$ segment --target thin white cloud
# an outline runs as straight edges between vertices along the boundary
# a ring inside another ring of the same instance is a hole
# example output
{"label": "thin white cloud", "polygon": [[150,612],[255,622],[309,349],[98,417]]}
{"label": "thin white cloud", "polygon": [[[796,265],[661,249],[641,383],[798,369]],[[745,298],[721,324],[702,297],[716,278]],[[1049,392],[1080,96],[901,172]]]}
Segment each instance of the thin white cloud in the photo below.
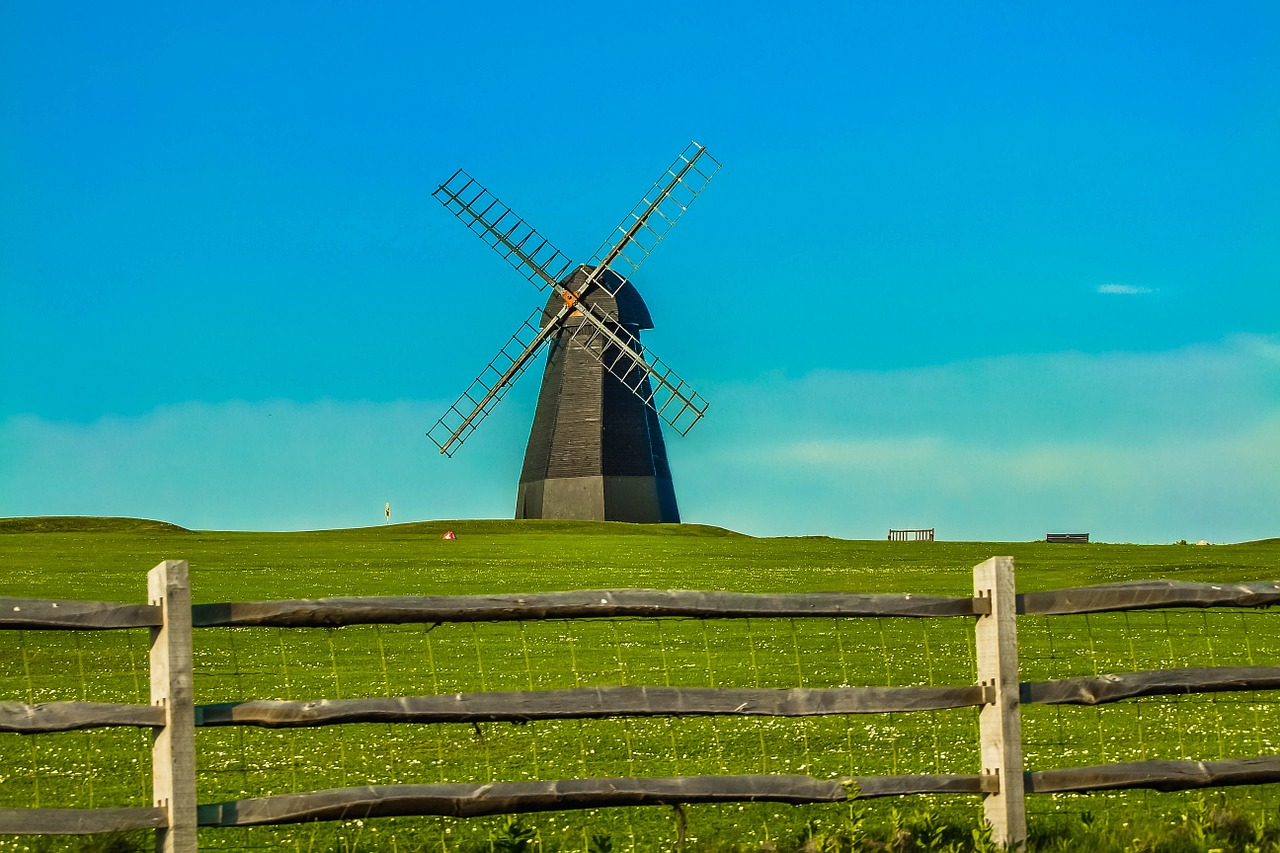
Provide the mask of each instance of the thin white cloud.
{"label": "thin white cloud", "polygon": [[1111,283],[1100,285],[1097,289],[1096,293],[1103,294],[1137,295],[1154,293],[1151,288],[1129,285]]}
{"label": "thin white cloud", "polygon": [[[1272,507],[1280,505],[1280,421],[1279,415],[1232,432],[1141,443],[1090,436],[1077,441],[1036,443],[1009,448],[942,436],[814,441],[783,440],[711,462],[684,466],[686,492],[695,484],[697,499],[718,502],[717,515],[751,518],[744,526],[765,533],[827,533],[877,539],[889,528],[936,527],[943,538],[1027,541],[1051,532],[1089,531],[1100,541],[1170,542],[1178,539],[1234,541],[1280,535]],[[739,471],[733,491],[705,494],[716,469]]]}
{"label": "thin white cloud", "polygon": [[1280,406],[1280,336],[1238,335],[1214,344],[1201,344],[1162,352],[1052,353],[1004,356],[899,370],[823,370],[800,377],[769,375],[747,382],[705,390],[715,413],[689,435],[695,440],[724,429],[731,438],[746,434],[754,441],[776,434],[802,435],[810,439],[934,435],[981,439],[1006,446],[1036,441],[1067,441],[1091,434],[1141,443],[1155,431],[1166,436],[1228,430]]}
{"label": "thin white cloud", "polygon": [[[1280,505],[1280,336],[1237,336],[1215,344],[1154,353],[1065,353],[1009,356],[894,371],[825,371],[796,379],[772,374],[748,383],[705,388],[715,409],[686,439],[667,435],[683,518],[762,535],[809,534],[879,539],[888,527],[936,527],[943,538],[1029,540],[1053,531],[1087,530],[1103,541],[1243,540],[1280,535],[1274,508]],[[0,418],[0,515],[134,515],[206,529],[301,529],[381,524],[384,501],[391,501],[394,521],[434,518],[510,517],[532,405],[510,398],[453,459],[442,458],[423,434],[442,408],[440,401],[377,403],[356,401],[191,403],[86,423],[55,422],[28,415]]]}
{"label": "thin white cloud", "polygon": [[58,422],[27,415],[0,420],[0,515],[116,515],[155,518],[199,529],[289,530],[357,526],[381,523],[384,503],[391,502],[394,520],[505,515],[514,502],[522,441],[514,449],[502,441],[525,415],[519,405],[493,413],[490,424],[452,461],[441,456],[424,434],[442,408],[441,403],[341,401],[296,402],[276,400],[214,404],[192,403],[168,406],[135,417],[110,417],[87,423]]}
{"label": "thin white cloud", "polygon": [[[1079,528],[1107,541],[1241,540],[1280,535],[1273,507],[1280,505],[1280,337],[1237,336],[1222,342],[1154,353],[1065,353],[1010,356],[906,370],[827,372],[796,379],[769,377],[749,385],[707,390],[716,403],[716,419],[670,446],[686,509],[702,522],[734,517],[747,533],[810,533],[878,538],[889,527],[937,527],[946,538],[1030,540],[1056,529]],[[750,425],[739,434],[720,425],[736,419]]]}

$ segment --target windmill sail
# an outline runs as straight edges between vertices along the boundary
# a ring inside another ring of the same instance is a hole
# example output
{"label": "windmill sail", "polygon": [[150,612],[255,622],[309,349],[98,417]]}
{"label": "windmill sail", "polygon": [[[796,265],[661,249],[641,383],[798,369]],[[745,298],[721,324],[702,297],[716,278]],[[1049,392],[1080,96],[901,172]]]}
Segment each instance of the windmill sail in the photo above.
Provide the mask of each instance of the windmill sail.
{"label": "windmill sail", "polygon": [[570,288],[572,262],[488,190],[460,169],[432,195],[527,279],[541,288],[552,287],[564,297],[565,305],[553,316],[535,320],[540,310],[531,315],[427,434],[444,454],[451,456],[488,414],[568,316],[581,317],[568,336],[683,436],[706,413],[706,401],[659,358],[643,350],[637,337],[608,312],[581,298],[597,287],[614,296],[721,167],[698,143],[690,143],[599,249],[576,290]]}
{"label": "windmill sail", "polygon": [[462,394],[426,434],[439,447],[442,454],[451,457],[502,398],[509,387],[526,369],[553,331],[550,325],[540,328],[539,321],[542,310],[537,308],[521,325]]}
{"label": "windmill sail", "polygon": [[495,196],[460,169],[432,195],[528,280],[541,288],[554,287],[567,273],[573,265],[569,258],[559,251]]}
{"label": "windmill sail", "polygon": [[692,141],[597,250],[591,262],[592,266],[610,268],[622,279],[630,279],[643,262],[712,179],[721,166],[702,146]]}
{"label": "windmill sail", "polygon": [[612,323],[607,326],[583,323],[571,332],[571,339],[582,345],[587,352],[634,394],[656,411],[659,416],[681,435],[685,435],[705,414],[708,405],[704,398],[650,350],[645,350],[635,335]]}

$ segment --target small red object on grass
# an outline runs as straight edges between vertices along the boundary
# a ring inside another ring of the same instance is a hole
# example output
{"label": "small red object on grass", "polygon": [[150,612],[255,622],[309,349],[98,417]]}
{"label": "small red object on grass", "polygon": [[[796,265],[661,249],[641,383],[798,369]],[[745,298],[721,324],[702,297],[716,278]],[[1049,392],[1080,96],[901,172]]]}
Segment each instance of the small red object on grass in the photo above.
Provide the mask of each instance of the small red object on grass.
{"label": "small red object on grass", "polygon": [[448,530],[450,531],[446,531],[442,537],[442,540],[456,540],[457,538],[455,534],[452,530]]}

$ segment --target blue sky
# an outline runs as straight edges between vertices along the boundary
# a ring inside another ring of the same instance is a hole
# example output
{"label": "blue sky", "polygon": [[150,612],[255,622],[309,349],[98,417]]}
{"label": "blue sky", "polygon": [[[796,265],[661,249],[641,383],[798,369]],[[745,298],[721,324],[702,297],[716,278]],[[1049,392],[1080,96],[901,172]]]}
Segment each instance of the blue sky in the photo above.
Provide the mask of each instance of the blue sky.
{"label": "blue sky", "polygon": [[636,278],[658,326],[644,340],[711,401],[709,415],[687,438],[668,437],[684,519],[765,535],[814,534],[880,539],[887,527],[936,526],[940,538],[1025,540],[1082,529],[1105,541],[1242,540],[1280,534],[1280,7],[1272,3],[674,4],[290,4],[94,4],[16,1],[0,10],[0,515],[103,514],[153,517],[203,529],[301,529],[378,524],[388,500],[397,520],[509,516],[538,382],[532,370],[454,459],[441,458],[422,434],[542,297],[429,196],[457,167],[465,168],[571,257],[584,261],[691,138],[726,165]]}

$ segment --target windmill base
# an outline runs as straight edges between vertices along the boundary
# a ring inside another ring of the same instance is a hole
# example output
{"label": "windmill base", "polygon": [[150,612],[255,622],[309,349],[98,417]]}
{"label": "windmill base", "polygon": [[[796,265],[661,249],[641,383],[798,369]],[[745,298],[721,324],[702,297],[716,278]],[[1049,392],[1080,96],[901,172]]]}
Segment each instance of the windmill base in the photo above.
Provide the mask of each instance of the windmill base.
{"label": "windmill base", "polygon": [[562,519],[616,521],[639,523],[680,523],[673,485],[671,479],[652,476],[586,476],[523,482],[519,484],[515,518],[520,519]]}

